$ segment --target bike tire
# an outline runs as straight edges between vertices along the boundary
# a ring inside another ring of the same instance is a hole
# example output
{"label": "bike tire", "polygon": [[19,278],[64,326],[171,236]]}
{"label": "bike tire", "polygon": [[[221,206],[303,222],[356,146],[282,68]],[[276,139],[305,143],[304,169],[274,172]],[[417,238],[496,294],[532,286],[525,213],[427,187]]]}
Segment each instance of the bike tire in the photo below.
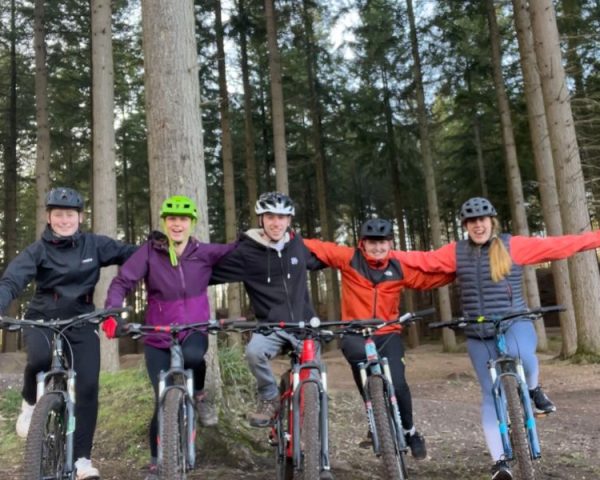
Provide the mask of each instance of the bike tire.
{"label": "bike tire", "polygon": [[275,449],[276,473],[276,480],[293,480],[294,476],[293,467],[293,459],[287,455],[288,439],[291,431],[289,427],[290,411],[291,402],[289,397],[285,395],[290,387],[289,379],[290,373],[288,370],[283,376],[279,386],[280,402],[280,406],[279,411],[275,420],[274,431],[277,443],[277,448]]}
{"label": "bike tire", "polygon": [[506,375],[501,378],[502,389],[505,395],[509,421],[509,433],[513,451],[513,457],[518,472],[517,477],[521,480],[535,480],[535,473],[530,451],[525,423],[525,416],[519,393],[519,385],[516,378],[510,375]]}
{"label": "bike tire", "polygon": [[27,480],[46,479],[63,480],[66,454],[65,449],[66,445],[67,419],[66,403],[62,394],[58,393],[47,393],[40,398],[34,409],[26,441],[23,470],[23,478]]}
{"label": "bike tire", "polygon": [[319,420],[320,408],[318,387],[314,382],[309,382],[302,385],[303,403],[303,410],[301,413],[300,438],[300,445],[302,452],[302,463],[298,472],[297,478],[301,480],[319,480],[320,474],[321,440],[320,435]]}
{"label": "bike tire", "polygon": [[159,466],[160,477],[165,479],[174,480],[185,480],[187,471],[187,415],[185,405],[185,395],[183,391],[177,388],[172,388],[166,392],[163,409],[162,429],[160,440],[162,447],[162,465]]}
{"label": "bike tire", "polygon": [[383,477],[390,480],[404,480],[407,478],[403,452],[398,448],[395,435],[395,429],[392,424],[393,420],[388,407],[387,396],[385,390],[385,384],[381,376],[374,375],[369,377],[367,386],[371,400],[381,456],[385,473]]}

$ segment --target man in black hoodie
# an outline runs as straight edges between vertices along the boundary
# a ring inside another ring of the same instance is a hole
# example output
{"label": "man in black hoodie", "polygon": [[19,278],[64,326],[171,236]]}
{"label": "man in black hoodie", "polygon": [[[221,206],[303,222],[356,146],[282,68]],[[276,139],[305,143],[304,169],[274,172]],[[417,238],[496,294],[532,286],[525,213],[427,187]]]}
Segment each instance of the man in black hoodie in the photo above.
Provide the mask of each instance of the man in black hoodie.
{"label": "man in black hoodie", "polygon": [[[307,321],[316,315],[310,302],[307,287],[307,269],[315,269],[324,267],[304,245],[302,238],[289,228],[295,211],[293,202],[287,195],[277,192],[270,192],[261,195],[256,203],[255,210],[258,216],[260,228],[247,230],[241,237],[238,247],[222,259],[213,269],[211,283],[243,282],[258,322],[292,322]],[[257,427],[267,427],[278,406],[278,392],[277,383],[271,368],[270,361],[288,343],[296,344],[300,341],[293,335],[279,330],[276,334],[266,335],[254,333],[246,348],[246,356],[249,366],[257,381],[259,403],[257,411],[249,416],[250,425]]]}

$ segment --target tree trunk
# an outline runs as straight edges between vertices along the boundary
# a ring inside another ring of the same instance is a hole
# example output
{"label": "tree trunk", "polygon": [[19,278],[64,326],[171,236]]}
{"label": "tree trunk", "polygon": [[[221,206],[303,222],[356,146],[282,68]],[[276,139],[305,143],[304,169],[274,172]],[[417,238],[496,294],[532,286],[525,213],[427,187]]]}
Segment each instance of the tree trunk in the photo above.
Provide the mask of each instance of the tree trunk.
{"label": "tree trunk", "polygon": [[[231,129],[229,115],[229,101],[227,84],[223,29],[220,0],[215,0],[215,17],[218,69],[218,76],[220,103],[219,102],[221,133],[221,148],[223,164],[223,175],[225,210],[225,234],[227,242],[233,242],[236,238],[236,219],[234,166]],[[241,318],[241,306],[240,302],[241,296],[239,283],[231,283],[227,285],[228,295],[228,318]],[[241,334],[232,334],[227,337],[230,344],[241,344]]]}
{"label": "tree trunk", "polygon": [[[17,231],[14,227],[17,223],[17,185],[18,177],[17,170],[18,166],[17,157],[17,77],[16,54],[16,9],[15,0],[11,0],[10,16],[10,67],[8,121],[8,134],[4,149],[4,201],[3,258],[5,267],[17,254]],[[18,334],[5,331],[1,348],[5,352],[17,351],[18,346]],[[17,302],[13,302],[7,313],[15,315]]]}
{"label": "tree trunk", "polygon": [[[529,4],[535,51],[540,77],[556,174],[564,233],[578,233],[590,230],[590,222],[580,158],[569,98],[569,89],[566,85],[554,8],[551,0],[530,0]],[[600,324],[597,320],[600,316],[600,282],[597,257],[595,251],[578,254],[569,260],[574,307],[577,325],[578,353],[600,354]]]}
{"label": "tree trunk", "polygon": [[[420,148],[425,176],[429,217],[433,247],[436,248],[441,247],[441,228],[433,163],[428,127],[427,113],[426,109],[422,77],[420,58],[412,0],[407,0],[407,9],[410,27],[411,49],[413,60],[413,75],[415,82],[415,93],[417,104],[417,111],[419,127]],[[452,316],[449,287],[443,287],[438,290],[439,294],[440,312],[442,321],[450,320]],[[445,351],[452,351],[456,349],[456,339],[453,330],[446,328],[443,331],[443,343]]]}
{"label": "tree trunk", "polygon": [[50,146],[50,140],[48,106],[48,94],[47,90],[48,78],[46,61],[45,18],[44,0],[35,0],[34,7],[34,41],[35,63],[35,88],[36,110],[36,163],[35,167],[36,187],[36,238],[40,238],[47,224],[45,201],[46,195],[49,190]]}
{"label": "tree trunk", "polygon": [[[117,234],[117,225],[115,155],[114,111],[114,82],[112,50],[111,23],[112,14],[111,3],[104,0],[91,0],[92,52],[92,127],[93,193],[92,223],[93,232],[115,238]],[[101,360],[102,369],[108,371],[117,371],[119,367],[119,357],[118,342],[106,339],[105,335],[100,335],[101,343]],[[113,266],[102,270],[95,290],[94,301],[96,305],[103,305],[110,282],[117,272],[117,268]]]}
{"label": "tree trunk", "polygon": [[272,120],[273,130],[273,145],[275,161],[276,179],[276,189],[281,192],[288,194],[289,192],[287,165],[287,157],[285,131],[284,104],[281,74],[281,60],[279,50],[277,43],[277,34],[275,13],[274,0],[265,0],[265,14],[267,35],[269,64],[271,87]]}
{"label": "tree trunk", "polygon": [[242,75],[244,98],[244,134],[246,177],[246,182],[250,225],[258,225],[257,218],[254,207],[258,196],[257,169],[256,167],[255,148],[255,138],[253,118],[252,95],[252,90],[249,75],[249,68],[247,48],[247,32],[248,20],[245,8],[245,0],[239,0],[238,8],[241,21],[240,42],[240,59]]}
{"label": "tree trunk", "polygon": [[[563,231],[551,146],[549,137],[539,74],[537,69],[530,20],[527,10],[526,0],[512,0],[522,69],[523,73],[530,131],[534,160],[538,179],[544,219],[547,231],[551,235],[562,235]],[[562,344],[561,356],[566,357],[571,356],[576,352],[577,344],[577,334],[573,307],[568,265],[566,260],[552,262],[552,272],[557,301],[568,309],[560,314]]]}
{"label": "tree trunk", "polygon": [[[303,16],[305,35],[305,43],[307,78],[309,94],[309,106],[311,119],[312,133],[311,138],[314,155],[315,172],[317,188],[317,199],[320,225],[322,238],[328,241],[333,241],[334,237],[330,219],[327,194],[326,161],[322,129],[321,112],[316,75],[317,67],[317,55],[315,47],[311,15],[306,0],[303,0]],[[327,297],[327,314],[329,319],[340,319],[340,298],[337,274],[334,269],[328,269],[324,272],[326,281]]]}
{"label": "tree trunk", "polygon": [[[490,38],[493,76],[499,111],[503,144],[508,182],[507,182],[513,222],[513,230],[517,235],[529,236],[529,230],[528,226],[520,171],[518,162],[509,102],[504,85],[502,74],[502,64],[500,46],[500,36],[497,24],[494,4],[493,0],[486,0]],[[526,265],[523,269],[523,276],[527,297],[528,305],[533,308],[538,307],[540,303],[539,292],[534,268]],[[538,348],[545,351],[548,347],[543,318],[534,322],[538,337]]]}
{"label": "tree trunk", "polygon": [[[148,134],[148,150],[150,185],[150,193],[153,227],[158,225],[160,204],[168,195],[179,194],[187,195],[197,200],[199,208],[199,220],[194,234],[203,241],[208,241],[208,231],[207,188],[204,161],[197,52],[194,25],[194,9],[192,0],[169,2],[162,0],[142,0],[142,9],[146,107]],[[221,384],[215,337],[210,335],[210,348],[205,358],[207,363],[206,388],[214,399],[221,396]]]}

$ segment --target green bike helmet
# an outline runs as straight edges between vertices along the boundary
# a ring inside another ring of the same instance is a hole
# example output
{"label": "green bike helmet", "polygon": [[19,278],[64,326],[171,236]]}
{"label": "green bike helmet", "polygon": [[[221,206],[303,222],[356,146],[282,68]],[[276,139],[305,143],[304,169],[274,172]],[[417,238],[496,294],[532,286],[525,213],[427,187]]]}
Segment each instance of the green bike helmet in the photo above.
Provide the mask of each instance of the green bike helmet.
{"label": "green bike helmet", "polygon": [[162,204],[160,212],[160,217],[163,218],[170,215],[177,216],[186,216],[197,221],[198,215],[196,203],[188,197],[180,195],[176,195],[168,198]]}

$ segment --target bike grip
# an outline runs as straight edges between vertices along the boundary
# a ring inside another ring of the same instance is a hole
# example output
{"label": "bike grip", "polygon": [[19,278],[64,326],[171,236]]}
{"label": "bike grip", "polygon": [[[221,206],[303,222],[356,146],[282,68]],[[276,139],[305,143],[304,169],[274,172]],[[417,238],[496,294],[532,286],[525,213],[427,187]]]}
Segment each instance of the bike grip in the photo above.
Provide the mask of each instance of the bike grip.
{"label": "bike grip", "polygon": [[539,310],[541,314],[543,314],[555,312],[559,312],[566,311],[566,307],[563,305],[553,305],[551,306],[539,307]]}
{"label": "bike grip", "polygon": [[433,322],[428,324],[428,328],[432,329],[436,329],[441,328],[448,327],[454,324],[451,322]]}
{"label": "bike grip", "polygon": [[414,312],[413,317],[422,317],[431,315],[435,313],[436,313],[436,311],[435,307],[431,307],[426,309]]}

